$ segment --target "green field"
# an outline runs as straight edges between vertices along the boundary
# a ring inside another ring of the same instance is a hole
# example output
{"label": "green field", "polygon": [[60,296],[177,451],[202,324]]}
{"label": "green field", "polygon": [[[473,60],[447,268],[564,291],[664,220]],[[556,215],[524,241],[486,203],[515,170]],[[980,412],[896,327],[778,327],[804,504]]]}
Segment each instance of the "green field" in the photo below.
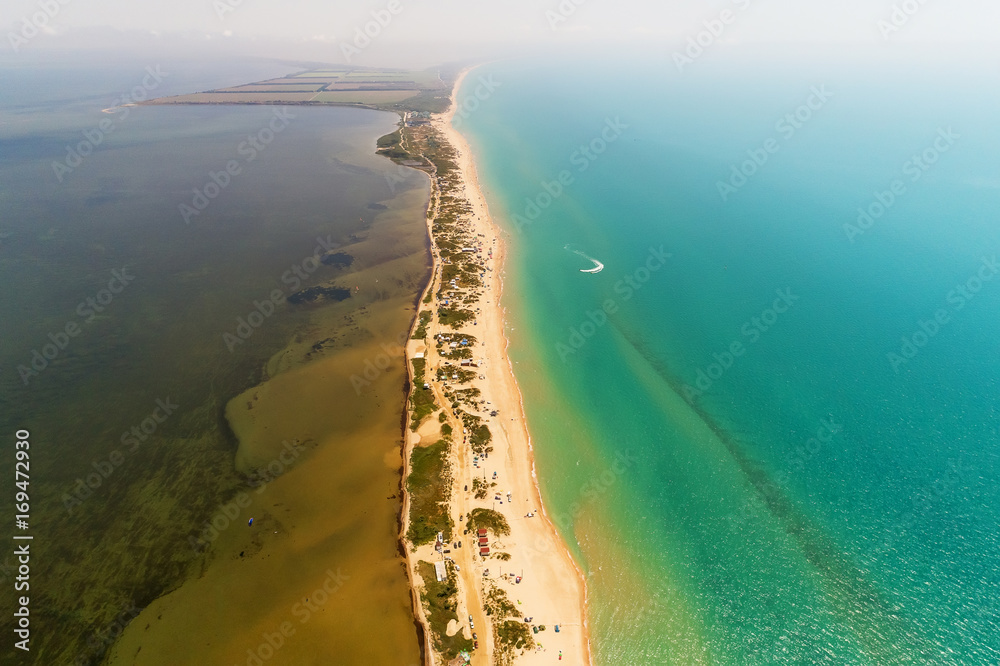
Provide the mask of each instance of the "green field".
{"label": "green field", "polygon": [[396,103],[420,94],[417,90],[399,90],[376,91],[324,91],[317,94],[315,98],[316,102],[341,103],[376,104],[387,103]]}
{"label": "green field", "polygon": [[[189,104],[193,103],[224,104],[256,103],[277,104],[283,103],[344,104],[362,105],[392,111],[416,111],[443,112],[449,104],[448,86],[435,69],[419,71],[390,70],[386,71],[326,68],[307,71],[281,78],[277,78],[199,93],[151,100],[152,104]],[[390,158],[407,159],[408,154],[387,154]]]}
{"label": "green field", "polygon": [[289,78],[337,78],[344,75],[346,71],[322,70],[315,70],[290,76]]}
{"label": "green field", "polygon": [[409,72],[394,72],[390,74],[379,72],[352,72],[343,78],[348,79],[361,79],[373,81],[413,81],[413,75]]}
{"label": "green field", "polygon": [[313,93],[317,92],[324,86],[320,83],[315,84],[303,85],[276,85],[272,84],[268,85],[249,85],[220,89],[216,92],[234,93],[232,92],[269,92],[292,93],[305,93],[309,92]]}
{"label": "green field", "polygon": [[198,93],[159,99],[154,103],[161,104],[240,104],[265,103],[272,104],[309,102],[315,97],[316,93],[291,93],[278,91],[267,93],[226,93],[218,92]]}

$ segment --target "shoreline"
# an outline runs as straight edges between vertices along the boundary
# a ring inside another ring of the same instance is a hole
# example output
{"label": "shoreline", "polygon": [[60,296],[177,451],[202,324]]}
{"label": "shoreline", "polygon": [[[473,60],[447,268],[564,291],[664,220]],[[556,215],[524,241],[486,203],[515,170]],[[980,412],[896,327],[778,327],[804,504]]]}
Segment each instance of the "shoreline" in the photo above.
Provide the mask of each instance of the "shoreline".
{"label": "shoreline", "polygon": [[[591,664],[590,639],[586,616],[586,578],[545,511],[538,484],[531,439],[527,427],[522,398],[507,351],[510,343],[505,334],[506,311],[502,304],[504,262],[508,251],[503,231],[490,217],[468,141],[450,124],[457,110],[457,95],[471,67],[460,72],[452,90],[449,111],[431,116],[431,126],[454,152],[458,184],[449,183],[449,195],[463,199],[471,211],[461,219],[479,246],[479,252],[491,252],[483,267],[484,279],[471,306],[477,314],[472,325],[453,330],[438,324],[432,314],[425,339],[407,341],[405,362],[412,391],[415,386],[413,359],[422,353],[429,371],[447,362],[433,352],[436,335],[476,333],[484,345],[474,353],[485,354],[478,377],[463,384],[477,391],[486,414],[494,410],[500,415],[486,421],[492,433],[493,452],[476,463],[467,442],[457,443],[457,433],[464,430],[461,420],[455,423],[456,441],[450,444],[447,459],[452,487],[447,510],[457,527],[452,541],[464,540],[470,547],[475,536],[462,534],[463,519],[472,509],[492,507],[507,519],[511,533],[490,543],[503,548],[506,561],[472,554],[474,547],[436,552],[429,546],[414,547],[407,539],[411,505],[407,484],[414,448],[440,439],[434,419],[423,423],[416,433],[404,427],[403,503],[400,540],[404,545],[415,615],[422,628],[426,665],[442,663],[435,649],[433,632],[422,602],[418,562],[450,559],[457,568],[458,626],[449,625],[449,631],[460,631],[468,638],[478,636],[480,648],[471,653],[473,665],[497,663],[495,631],[483,631],[490,621],[484,611],[488,589],[502,588],[517,601],[516,614],[533,619],[529,626],[545,627],[532,636],[541,647],[518,654],[514,663],[531,665],[546,663]],[[430,174],[432,190],[427,217],[433,263],[430,281],[422,293],[410,338],[420,324],[420,312],[435,312],[440,306],[436,293],[453,287],[441,284],[444,264],[434,231],[442,196],[436,174]],[[468,488],[475,487],[481,470],[485,487],[488,470],[494,473],[495,501],[474,499]],[[448,381],[427,380],[437,405],[449,405]],[[505,569],[521,572],[518,581],[498,575]],[[464,621],[466,614],[480,625],[477,633]],[[406,412],[408,421],[414,410],[408,400]],[[441,422],[450,421],[448,414],[441,414]],[[521,508],[514,509],[513,496]]]}

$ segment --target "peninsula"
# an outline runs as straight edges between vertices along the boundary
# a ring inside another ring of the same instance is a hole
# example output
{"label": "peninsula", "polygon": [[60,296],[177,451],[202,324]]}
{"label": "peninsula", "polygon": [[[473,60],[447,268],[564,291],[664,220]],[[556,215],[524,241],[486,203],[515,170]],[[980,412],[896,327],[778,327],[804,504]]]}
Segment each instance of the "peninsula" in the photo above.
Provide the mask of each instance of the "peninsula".
{"label": "peninsula", "polygon": [[518,388],[507,353],[502,299],[504,247],[501,229],[491,220],[466,140],[451,126],[464,71],[455,83],[449,112],[431,116],[429,124],[404,124],[398,149],[429,162],[433,193],[427,216],[434,265],[406,352],[411,380],[403,535],[419,619],[425,627],[429,664],[506,664],[591,663],[585,611],[585,580],[545,512],[535,478],[531,445]]}
{"label": "peninsula", "polygon": [[505,248],[502,229],[491,219],[467,142],[452,125],[462,82],[468,71],[427,70],[423,72],[327,67],[242,86],[151,100],[142,104],[252,104],[362,107],[399,113],[400,129],[377,140],[377,152],[394,162],[398,169],[417,169],[429,175],[431,192],[426,219],[433,263],[430,281],[421,296],[405,350],[409,387],[404,433],[404,488],[400,532],[417,620],[422,627],[426,665],[590,664],[585,578],[543,508],[521,398],[508,356],[502,295]]}

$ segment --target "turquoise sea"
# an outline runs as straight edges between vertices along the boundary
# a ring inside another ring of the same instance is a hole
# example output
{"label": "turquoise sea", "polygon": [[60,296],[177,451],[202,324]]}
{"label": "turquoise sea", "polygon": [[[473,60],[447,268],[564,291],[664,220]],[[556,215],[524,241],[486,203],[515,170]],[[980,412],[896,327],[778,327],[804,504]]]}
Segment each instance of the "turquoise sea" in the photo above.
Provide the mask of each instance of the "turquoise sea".
{"label": "turquoise sea", "polygon": [[642,66],[616,57],[492,63],[473,71],[460,92],[460,128],[470,139],[491,208],[511,237],[506,292],[513,360],[524,396],[547,508],[586,571],[596,664],[1000,664],[1000,503],[997,396],[1000,371],[1000,224],[1000,136],[988,69],[933,54],[769,58],[749,53],[710,54],[679,73],[666,50]]}

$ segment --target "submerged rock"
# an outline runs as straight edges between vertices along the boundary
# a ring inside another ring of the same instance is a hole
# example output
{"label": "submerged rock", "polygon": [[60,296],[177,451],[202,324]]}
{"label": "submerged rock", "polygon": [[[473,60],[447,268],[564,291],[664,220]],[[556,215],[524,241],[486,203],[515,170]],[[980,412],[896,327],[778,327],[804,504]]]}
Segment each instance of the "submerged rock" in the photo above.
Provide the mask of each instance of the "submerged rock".
{"label": "submerged rock", "polygon": [[330,300],[339,302],[351,297],[351,291],[348,289],[334,286],[330,287],[318,286],[314,286],[296,292],[288,297],[288,302],[292,304],[313,303],[322,300]]}
{"label": "submerged rock", "polygon": [[347,268],[353,263],[354,257],[349,254],[342,252],[338,252],[330,254],[326,254],[321,257],[321,262],[325,265],[332,266],[336,268]]}

